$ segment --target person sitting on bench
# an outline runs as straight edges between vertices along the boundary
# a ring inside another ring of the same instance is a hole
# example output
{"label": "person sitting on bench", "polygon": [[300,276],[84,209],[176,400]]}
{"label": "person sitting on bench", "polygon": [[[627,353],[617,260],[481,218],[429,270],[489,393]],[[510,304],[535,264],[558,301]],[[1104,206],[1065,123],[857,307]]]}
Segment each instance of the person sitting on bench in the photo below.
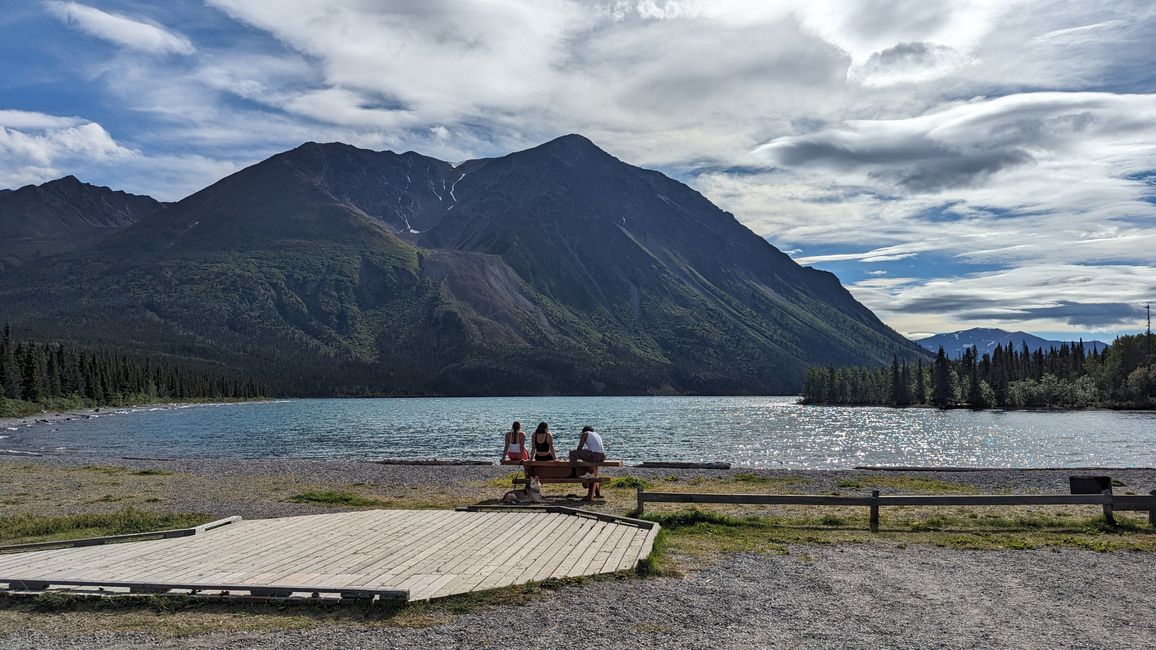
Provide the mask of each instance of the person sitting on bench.
{"label": "person sitting on bench", "polygon": [[534,461],[550,461],[557,460],[552,437],[546,422],[540,422],[532,438],[534,457]]}
{"label": "person sitting on bench", "polygon": [[511,461],[524,461],[529,459],[524,432],[519,421],[514,421],[511,430],[505,434],[505,453]]}
{"label": "person sitting on bench", "polygon": [[599,463],[606,460],[605,449],[601,435],[595,431],[592,426],[587,425],[582,428],[581,436],[577,448],[569,453],[569,459],[571,470],[571,477],[577,477],[577,462]]}

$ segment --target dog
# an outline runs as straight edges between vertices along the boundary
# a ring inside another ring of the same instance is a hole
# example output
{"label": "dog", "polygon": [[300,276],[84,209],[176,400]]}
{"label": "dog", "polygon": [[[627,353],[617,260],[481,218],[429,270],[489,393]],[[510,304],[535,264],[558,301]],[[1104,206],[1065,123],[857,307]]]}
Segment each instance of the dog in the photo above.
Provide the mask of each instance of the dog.
{"label": "dog", "polygon": [[530,481],[525,489],[508,491],[502,498],[503,503],[512,505],[529,504],[535,504],[543,502],[540,491],[541,487],[540,480],[536,477],[531,477]]}

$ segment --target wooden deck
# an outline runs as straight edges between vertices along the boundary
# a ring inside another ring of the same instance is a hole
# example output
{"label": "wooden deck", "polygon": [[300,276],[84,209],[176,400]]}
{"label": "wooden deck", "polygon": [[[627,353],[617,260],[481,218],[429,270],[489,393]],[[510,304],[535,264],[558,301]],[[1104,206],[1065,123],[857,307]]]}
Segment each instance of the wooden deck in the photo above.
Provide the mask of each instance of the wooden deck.
{"label": "wooden deck", "polygon": [[0,588],[41,590],[62,587],[88,590],[187,593],[195,589],[202,594],[245,591],[254,596],[307,596],[320,589],[334,596],[422,600],[536,581],[629,570],[650,554],[658,527],[653,524],[556,508],[545,511],[514,509],[483,511],[412,510],[377,510],[241,521],[189,537],[120,543],[112,545],[0,554]]}

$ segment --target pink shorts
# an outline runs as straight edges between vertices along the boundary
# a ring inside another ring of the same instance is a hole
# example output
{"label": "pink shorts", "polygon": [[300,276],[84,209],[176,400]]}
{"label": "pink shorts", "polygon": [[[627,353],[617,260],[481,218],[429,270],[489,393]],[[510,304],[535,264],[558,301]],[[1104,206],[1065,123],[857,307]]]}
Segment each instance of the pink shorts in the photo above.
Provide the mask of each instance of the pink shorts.
{"label": "pink shorts", "polygon": [[508,452],[508,456],[510,460],[515,461],[520,461],[525,460],[525,456],[522,452],[518,451],[516,452]]}

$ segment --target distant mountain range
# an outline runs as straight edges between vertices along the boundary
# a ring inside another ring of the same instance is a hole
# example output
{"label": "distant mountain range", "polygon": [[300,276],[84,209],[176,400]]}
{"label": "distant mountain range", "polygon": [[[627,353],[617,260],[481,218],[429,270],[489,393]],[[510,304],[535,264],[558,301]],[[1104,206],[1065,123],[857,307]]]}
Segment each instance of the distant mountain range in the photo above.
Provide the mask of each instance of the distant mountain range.
{"label": "distant mountain range", "polygon": [[102,237],[160,211],[166,205],[151,198],[84,184],[71,175],[37,186],[31,185],[15,190],[0,190],[0,269],[39,258],[84,248]]}
{"label": "distant mountain range", "polygon": [[[1025,344],[1030,350],[1058,348],[1065,343],[1071,344],[1076,341],[1062,341],[1045,339],[1025,332],[1011,332],[994,328],[972,328],[972,329],[940,334],[920,339],[915,339],[916,343],[933,352],[937,352],[941,346],[949,358],[958,358],[966,349],[974,346],[980,354],[992,352],[996,346],[1006,347],[1010,342],[1018,352]],[[1102,352],[1109,344],[1096,340],[1083,341],[1086,352],[1098,351]]]}
{"label": "distant mountain range", "polygon": [[0,273],[0,314],[29,338],[55,339],[165,357],[166,361],[250,372],[287,394],[781,394],[799,391],[803,369],[813,364],[874,365],[926,356],[924,351],[883,324],[828,272],[803,268],[682,182],[619,161],[582,137],[572,134],[525,151],[454,165],[415,153],[372,152],[343,144],[308,143],[244,169],[173,205],[87,185],[69,178],[0,194],[0,238],[9,267]]}

